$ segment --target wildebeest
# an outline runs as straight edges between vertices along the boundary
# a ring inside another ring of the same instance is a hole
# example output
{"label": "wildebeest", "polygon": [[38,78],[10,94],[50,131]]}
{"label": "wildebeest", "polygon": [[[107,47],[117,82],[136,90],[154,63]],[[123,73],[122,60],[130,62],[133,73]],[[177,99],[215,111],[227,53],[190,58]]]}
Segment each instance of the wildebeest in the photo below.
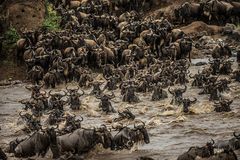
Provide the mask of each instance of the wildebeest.
{"label": "wildebeest", "polygon": [[3,160],[7,160],[8,159],[7,155],[3,152],[2,148],[0,148],[0,159]]}
{"label": "wildebeest", "polygon": [[96,95],[96,98],[101,100],[101,102],[99,104],[99,108],[101,108],[104,112],[108,113],[111,112],[115,113],[116,112],[111,103],[109,100],[115,97],[114,93],[112,91],[112,95],[102,94],[104,95]]}
{"label": "wildebeest", "polygon": [[233,150],[231,149],[225,149],[224,151],[216,154],[206,159],[209,160],[238,160],[237,156]]}
{"label": "wildebeest", "polygon": [[208,20],[211,21],[213,19],[217,21],[218,22],[224,22],[221,20],[226,20],[224,19],[228,17],[229,16],[231,16],[231,12],[233,8],[233,6],[229,3],[223,1],[215,0],[210,0],[208,1],[204,4],[203,9],[204,16],[208,17]]}
{"label": "wildebeest", "polygon": [[54,147],[52,148],[51,149],[54,154],[53,153],[53,158],[57,158],[61,155],[66,152],[71,152],[74,154],[82,154],[90,151],[94,146],[98,144],[102,144],[104,148],[108,148],[110,147],[112,148],[113,143],[111,134],[110,133],[106,128],[107,127],[100,127],[102,128],[94,129],[78,129],[71,133],[60,136],[51,137]]}
{"label": "wildebeest", "polygon": [[206,145],[202,147],[190,147],[189,150],[178,157],[177,160],[195,160],[195,159],[197,156],[202,158],[206,158],[211,156],[214,155],[214,150],[213,146],[215,142],[212,140],[213,142],[212,143],[210,142],[206,143]]}
{"label": "wildebeest", "polygon": [[185,91],[186,93],[187,88],[186,84],[183,90],[183,88],[175,88],[173,91],[169,86],[168,90],[170,94],[171,93],[173,96],[171,103],[172,104],[178,104],[178,105],[182,103],[182,95]]}
{"label": "wildebeest", "polygon": [[139,98],[137,96],[135,92],[136,92],[136,90],[137,86],[135,80],[134,82],[132,81],[127,81],[127,82],[122,84],[121,87],[121,92],[123,95],[123,100],[124,102],[133,103],[131,102],[135,103],[139,102]]}
{"label": "wildebeest", "polygon": [[191,105],[192,104],[196,102],[197,100],[197,98],[194,98],[194,100],[190,100],[189,98],[183,98],[182,102],[183,104],[183,111],[184,113],[188,113],[189,112],[189,108]]}
{"label": "wildebeest", "polygon": [[134,120],[135,118],[135,116],[128,108],[123,111],[121,112],[118,111],[118,115],[119,117],[114,119],[115,123],[116,121],[120,121],[124,119]]}
{"label": "wildebeest", "polygon": [[232,78],[239,82],[240,82],[240,70],[235,70],[233,73]]}
{"label": "wildebeest", "polygon": [[200,4],[196,3],[195,3],[186,2],[182,4],[179,8],[175,9],[175,14],[176,18],[180,18],[181,22],[182,23],[186,23],[186,20],[190,18],[195,19],[201,18],[200,17],[202,13],[202,8]]}
{"label": "wildebeest", "polygon": [[126,126],[121,129],[120,130],[113,138],[114,144],[115,144],[115,148],[116,150],[123,149],[129,149],[134,145],[132,144],[136,143],[140,141],[144,141],[146,144],[150,143],[149,136],[144,122],[142,122],[142,125],[136,126],[134,123],[134,128],[132,128],[132,129]]}
{"label": "wildebeest", "polygon": [[157,84],[157,85],[153,87],[152,101],[156,101],[166,99],[164,98],[168,98],[168,95],[166,91],[162,89],[162,84]]}
{"label": "wildebeest", "polygon": [[230,105],[232,104],[233,100],[223,99],[218,102],[216,100],[214,107],[216,108],[214,110],[217,112],[230,112],[231,110]]}
{"label": "wildebeest", "polygon": [[25,139],[18,144],[14,150],[14,155],[17,157],[29,157],[37,155],[39,156],[40,155],[44,158],[49,148],[50,144],[50,140],[49,140],[51,132],[55,132],[54,131],[55,128],[49,128],[51,129],[43,130],[34,133],[29,137],[26,139]]}
{"label": "wildebeest", "polygon": [[75,88],[71,88],[67,86],[66,89],[68,92],[69,100],[68,104],[69,103],[71,109],[74,110],[79,110],[81,105],[81,102],[79,98],[84,95],[84,91],[82,89],[80,94],[79,92],[80,88],[77,86],[76,90]]}
{"label": "wildebeest", "polygon": [[240,149],[240,135],[236,135],[236,134],[234,131],[233,134],[234,137],[228,140],[221,140],[219,141],[214,144],[214,148],[221,149],[226,149],[224,150],[229,149],[236,150]]}

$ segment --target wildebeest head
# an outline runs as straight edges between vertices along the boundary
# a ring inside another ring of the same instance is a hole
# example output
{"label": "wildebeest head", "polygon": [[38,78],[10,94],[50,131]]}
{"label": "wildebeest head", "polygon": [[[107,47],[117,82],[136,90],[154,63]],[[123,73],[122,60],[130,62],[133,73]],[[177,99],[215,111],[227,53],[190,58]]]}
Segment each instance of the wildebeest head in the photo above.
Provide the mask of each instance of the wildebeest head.
{"label": "wildebeest head", "polygon": [[19,143],[21,143],[24,139],[19,140],[17,137],[16,139],[10,142],[9,145],[8,152],[11,153],[15,153],[15,149]]}
{"label": "wildebeest head", "polygon": [[223,63],[220,69],[220,73],[223,74],[230,74],[232,71],[232,62],[234,62],[229,60],[224,62]]}
{"label": "wildebeest head", "polygon": [[[190,16],[190,9],[189,4],[190,6],[189,2],[187,2],[183,4],[178,8],[178,16],[181,18],[185,18],[186,16]],[[183,22],[184,24],[184,21]]]}
{"label": "wildebeest head", "polygon": [[214,155],[214,147],[215,141],[212,139],[211,138],[212,142],[207,142],[206,145],[207,149],[208,148],[210,155]]}
{"label": "wildebeest head", "polygon": [[214,3],[215,0],[211,0],[209,1],[206,3],[205,3],[203,7],[204,15],[208,17],[210,16],[212,11],[213,11],[213,7]]}
{"label": "wildebeest head", "polygon": [[40,155],[43,157],[45,156],[47,152],[50,145],[50,136],[49,134],[53,132],[53,129],[49,129],[43,130],[41,127],[41,131],[38,131],[33,134],[28,138],[19,143],[15,149],[15,156],[18,157],[30,157],[36,155]]}
{"label": "wildebeest head", "polygon": [[129,119],[130,119],[134,120],[135,118],[135,116],[128,108],[121,113],[123,114]]}
{"label": "wildebeest head", "polygon": [[230,105],[232,104],[233,100],[224,99],[222,100],[218,101],[220,102],[215,101],[214,104],[216,113],[217,112],[230,112],[231,110]]}
{"label": "wildebeest head", "polygon": [[175,88],[177,89],[171,90],[170,86],[168,89],[169,93],[170,93],[176,97],[182,97],[182,95],[185,91],[186,93],[187,88],[186,84],[184,89],[180,88]]}
{"label": "wildebeest head", "polygon": [[101,99],[102,102],[106,102],[115,97],[114,92],[113,94],[113,91],[111,95],[106,94],[100,95],[96,95],[97,100],[98,99]]}
{"label": "wildebeest head", "polygon": [[52,98],[55,100],[59,100],[63,97],[66,96],[67,93],[65,91],[61,91],[56,93],[52,93],[53,91],[54,90],[50,90],[49,93],[49,94],[51,97]]}
{"label": "wildebeest head", "polygon": [[107,126],[103,124],[101,125],[99,130],[100,130],[101,133],[102,131],[103,141],[103,146],[104,148],[108,148],[111,147],[111,149],[114,149],[114,146],[113,137],[111,133],[111,130],[107,128]]}
{"label": "wildebeest head", "polygon": [[49,137],[50,143],[56,144],[57,142],[57,135],[55,130],[58,129],[58,126],[54,127],[56,128],[53,127],[46,129],[46,133],[47,133]]}
{"label": "wildebeest head", "polygon": [[100,143],[102,144],[104,148],[109,148],[110,146],[112,150],[113,148],[113,140],[112,136],[110,132],[105,125],[101,125],[101,127],[97,129],[94,128],[94,132],[93,135],[94,141],[97,143],[95,144]]}
{"label": "wildebeest head", "polygon": [[234,131],[233,134],[234,138],[230,139],[229,141],[229,145],[230,145],[232,149],[236,150],[240,148],[240,133],[238,136]]}
{"label": "wildebeest head", "polygon": [[146,144],[150,143],[150,141],[147,129],[146,130],[145,123],[141,121],[139,121],[143,124],[136,126],[134,123],[134,130],[137,131],[137,134],[133,134],[132,136],[134,137],[132,137],[133,141],[137,142],[142,140],[141,139],[142,135],[143,137],[143,139]]}
{"label": "wildebeest head", "polygon": [[34,116],[28,113],[22,114],[22,110],[19,114],[19,115],[24,121],[28,121],[32,120],[33,117]]}
{"label": "wildebeest head", "polygon": [[190,100],[189,98],[185,99],[185,97],[182,101],[183,105],[183,111],[184,113],[188,113],[189,112],[189,108],[191,104],[195,103],[197,100],[197,98],[194,98],[194,100]]}

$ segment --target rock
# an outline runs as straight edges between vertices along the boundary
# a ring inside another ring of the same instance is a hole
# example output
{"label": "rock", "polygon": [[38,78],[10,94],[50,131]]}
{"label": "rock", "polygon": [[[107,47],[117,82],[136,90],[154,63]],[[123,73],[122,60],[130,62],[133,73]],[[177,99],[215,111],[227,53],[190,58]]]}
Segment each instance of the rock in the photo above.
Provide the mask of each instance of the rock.
{"label": "rock", "polygon": [[13,27],[19,31],[30,30],[35,30],[39,28],[42,24],[44,20],[46,8],[45,10],[45,0],[8,0],[3,3],[3,9],[2,14],[4,14],[9,24],[7,24]]}

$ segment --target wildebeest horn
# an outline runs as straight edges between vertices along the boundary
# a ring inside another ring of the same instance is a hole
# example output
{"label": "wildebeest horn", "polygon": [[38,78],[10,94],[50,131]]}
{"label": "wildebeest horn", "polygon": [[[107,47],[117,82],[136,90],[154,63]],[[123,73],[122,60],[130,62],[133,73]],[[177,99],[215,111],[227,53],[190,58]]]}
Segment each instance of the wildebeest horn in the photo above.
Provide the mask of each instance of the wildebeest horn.
{"label": "wildebeest horn", "polygon": [[[118,124],[120,124],[122,128],[124,127],[123,123],[119,122]],[[112,127],[112,128],[116,130],[118,129],[113,126]]]}
{"label": "wildebeest horn", "polygon": [[120,74],[115,74],[114,77],[119,79],[120,78],[121,78]]}
{"label": "wildebeest horn", "polygon": [[174,94],[172,90],[171,91],[171,87],[169,87],[168,90],[170,94]]}
{"label": "wildebeest horn", "polygon": [[153,86],[155,85],[151,82],[150,81],[149,86],[153,87],[151,86]]}
{"label": "wildebeest horn", "polygon": [[76,117],[76,115],[74,113],[73,116],[74,120]]}
{"label": "wildebeest horn", "polygon": [[218,101],[214,101],[215,104],[219,104],[221,102]]}
{"label": "wildebeest horn", "polygon": [[182,88],[182,93],[186,92],[187,88],[186,84],[183,90]]}
{"label": "wildebeest horn", "polygon": [[213,61],[212,59],[211,61],[209,56],[208,60],[211,64]]}
{"label": "wildebeest horn", "polygon": [[82,119],[79,119],[81,123],[83,120],[84,120],[82,116],[79,117]]}
{"label": "wildebeest horn", "polygon": [[234,101],[229,99],[228,99],[224,100],[228,103],[232,103]]}
{"label": "wildebeest horn", "polygon": [[101,99],[102,97],[102,95],[100,94],[94,96],[98,99]]}
{"label": "wildebeest horn", "polygon": [[66,90],[69,91],[70,91],[72,90],[68,87],[70,86],[66,86]]}
{"label": "wildebeest horn", "polygon": [[21,114],[22,112],[23,111],[19,112],[19,116],[22,117],[24,116]]}
{"label": "wildebeest horn", "polygon": [[216,142],[212,139],[211,138],[212,144],[213,146],[215,143]]}
{"label": "wildebeest horn", "polygon": [[195,99],[190,102],[195,103],[197,100],[197,98],[195,97],[193,98]]}
{"label": "wildebeest horn", "polygon": [[26,100],[23,99],[19,101],[21,104],[26,104],[27,103]]}
{"label": "wildebeest horn", "polygon": [[107,129],[107,126],[104,124],[99,125],[102,126]]}
{"label": "wildebeest horn", "polygon": [[25,86],[26,89],[31,90],[32,88],[33,87],[27,86]]}
{"label": "wildebeest horn", "polygon": [[195,78],[196,75],[192,76],[192,74],[193,73],[189,74],[190,79],[191,78]]}
{"label": "wildebeest horn", "polygon": [[[141,121],[143,120],[137,120],[143,124],[143,128],[145,126],[145,122]],[[135,122],[134,124],[134,128],[137,128]]]}
{"label": "wildebeest horn", "polygon": [[240,139],[240,135],[236,135],[236,132],[233,132],[233,136],[238,139]]}
{"label": "wildebeest horn", "polygon": [[129,85],[125,82],[123,82],[121,86],[121,87],[125,88]]}
{"label": "wildebeest horn", "polygon": [[122,114],[121,113],[118,109],[118,114]]}
{"label": "wildebeest horn", "polygon": [[45,91],[41,91],[44,92],[40,94],[42,95],[46,95],[47,92]]}
{"label": "wildebeest horn", "polygon": [[[79,95],[82,96],[85,94],[84,90],[80,90],[82,93]],[[78,88],[78,90],[79,90],[79,89]]]}
{"label": "wildebeest horn", "polygon": [[111,76],[107,77],[105,74],[104,77],[107,81],[108,80],[112,77]]}
{"label": "wildebeest horn", "polygon": [[62,92],[64,94],[61,94],[63,97],[67,95],[67,92],[63,90],[61,90],[60,93]]}
{"label": "wildebeest horn", "polygon": [[49,93],[50,96],[53,96],[55,94],[52,94],[52,90],[50,90]]}
{"label": "wildebeest horn", "polygon": [[116,129],[112,124],[112,128],[116,130]]}
{"label": "wildebeest horn", "polygon": [[111,95],[106,95],[111,99],[115,97],[115,95],[113,91]]}
{"label": "wildebeest horn", "polygon": [[134,128],[137,128],[135,122],[134,124]]}
{"label": "wildebeest horn", "polygon": [[145,121],[144,123],[141,119],[140,121],[143,125],[144,127],[145,125]]}
{"label": "wildebeest horn", "polygon": [[58,123],[56,126],[57,127],[51,127],[54,129],[58,129],[59,125]]}

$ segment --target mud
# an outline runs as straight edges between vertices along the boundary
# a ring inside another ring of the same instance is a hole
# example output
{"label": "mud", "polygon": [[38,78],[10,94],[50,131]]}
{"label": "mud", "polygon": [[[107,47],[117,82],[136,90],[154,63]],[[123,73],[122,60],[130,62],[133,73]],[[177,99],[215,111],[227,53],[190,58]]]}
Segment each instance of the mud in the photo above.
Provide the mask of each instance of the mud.
{"label": "mud", "polygon": [[[223,93],[223,96],[234,99],[232,106],[231,104],[232,111],[228,113],[217,113],[213,111],[213,103],[209,102],[207,95],[197,95],[201,90],[190,86],[192,79],[188,85],[188,91],[182,96],[187,97],[194,97],[198,98],[197,103],[190,108],[191,112],[190,114],[183,114],[181,106],[176,106],[170,105],[171,95],[168,94],[169,98],[166,100],[155,102],[150,101],[151,97],[151,93],[141,94],[137,94],[142,102],[134,104],[129,104],[122,102],[122,96],[120,96],[120,89],[115,92],[116,97],[112,101],[113,107],[117,110],[122,110],[125,108],[129,108],[136,115],[136,119],[140,119],[146,122],[150,138],[150,144],[144,145],[139,145],[130,151],[129,150],[117,151],[103,150],[100,146],[98,147],[87,155],[85,155],[87,159],[102,160],[128,160],[135,159],[140,156],[149,156],[161,160],[174,160],[191,146],[201,146],[203,145],[212,138],[216,141],[218,140],[229,139],[232,135],[233,131],[240,132],[240,127],[239,98],[240,88],[239,83],[233,81],[230,85],[230,91]],[[0,147],[6,148],[9,141],[18,137],[27,135],[21,130],[24,126],[18,115],[23,106],[17,101],[30,97],[30,91],[24,88],[28,84],[20,84],[5,86],[0,88],[0,128]],[[83,116],[84,120],[81,125],[84,127],[98,126],[104,123],[109,127],[111,127],[113,118],[117,117],[117,113],[106,115],[98,108],[99,100],[90,95],[84,95],[82,98],[82,106],[80,111],[74,112],[69,109],[69,106],[65,107],[65,110],[74,114]],[[200,70],[205,66],[196,66],[192,65],[190,68],[191,73],[196,73],[200,68]],[[195,59],[192,63],[207,61],[206,59]],[[124,121],[124,124],[132,125],[133,121]],[[45,159],[50,159],[51,155],[51,150],[49,153]],[[85,89],[85,93],[90,93],[91,88]],[[12,155],[8,155],[10,160],[15,159]],[[64,85],[57,87],[57,89],[64,89]],[[42,119],[43,125],[46,118],[45,114]],[[98,75],[96,79],[102,79],[102,75]],[[237,65],[235,62],[232,68],[236,69]],[[112,135],[116,135],[116,131],[112,131]],[[236,153],[240,156],[240,151]],[[77,84],[69,84],[73,86]]]}

